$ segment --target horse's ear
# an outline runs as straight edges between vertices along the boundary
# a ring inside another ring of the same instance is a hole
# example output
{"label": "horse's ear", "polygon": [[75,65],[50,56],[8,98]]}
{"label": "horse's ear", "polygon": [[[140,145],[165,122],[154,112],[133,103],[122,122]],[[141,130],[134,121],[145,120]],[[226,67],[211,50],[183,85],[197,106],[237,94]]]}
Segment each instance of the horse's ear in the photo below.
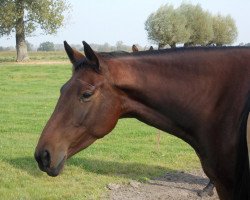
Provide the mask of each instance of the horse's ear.
{"label": "horse's ear", "polygon": [[78,51],[70,47],[70,46],[65,40],[64,43],[64,47],[67,54],[72,64],[74,64],[84,58],[84,55]]}
{"label": "horse's ear", "polygon": [[84,52],[86,57],[89,62],[95,66],[95,70],[99,71],[100,69],[100,64],[99,59],[97,55],[92,49],[89,44],[88,44],[84,41],[82,42],[84,46]]}

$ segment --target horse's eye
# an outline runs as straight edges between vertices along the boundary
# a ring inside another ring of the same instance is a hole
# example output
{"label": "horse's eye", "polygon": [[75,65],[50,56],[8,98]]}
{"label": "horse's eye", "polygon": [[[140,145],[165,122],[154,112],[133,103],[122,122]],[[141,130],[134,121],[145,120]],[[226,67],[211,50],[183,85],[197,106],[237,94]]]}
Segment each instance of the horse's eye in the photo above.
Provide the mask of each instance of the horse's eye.
{"label": "horse's eye", "polygon": [[84,92],[80,97],[80,101],[83,102],[89,101],[91,96],[92,96],[92,93],[88,91],[89,92]]}

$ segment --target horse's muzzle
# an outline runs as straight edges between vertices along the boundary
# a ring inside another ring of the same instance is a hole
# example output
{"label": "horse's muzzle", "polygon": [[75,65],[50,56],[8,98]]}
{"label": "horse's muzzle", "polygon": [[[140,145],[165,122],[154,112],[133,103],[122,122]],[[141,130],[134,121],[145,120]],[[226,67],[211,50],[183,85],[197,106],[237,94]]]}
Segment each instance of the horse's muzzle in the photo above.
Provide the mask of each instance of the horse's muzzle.
{"label": "horse's muzzle", "polygon": [[34,155],[40,169],[42,171],[46,172],[49,176],[53,176],[54,177],[58,175],[62,169],[64,165],[65,159],[66,161],[66,156],[59,162],[58,166],[54,167],[51,167],[51,156],[48,150],[44,150],[40,152],[36,152],[35,155]]}
{"label": "horse's muzzle", "polygon": [[49,167],[51,162],[50,153],[46,150],[44,150],[38,153],[35,153],[35,158],[38,164],[39,168],[43,171],[45,171],[45,169]]}

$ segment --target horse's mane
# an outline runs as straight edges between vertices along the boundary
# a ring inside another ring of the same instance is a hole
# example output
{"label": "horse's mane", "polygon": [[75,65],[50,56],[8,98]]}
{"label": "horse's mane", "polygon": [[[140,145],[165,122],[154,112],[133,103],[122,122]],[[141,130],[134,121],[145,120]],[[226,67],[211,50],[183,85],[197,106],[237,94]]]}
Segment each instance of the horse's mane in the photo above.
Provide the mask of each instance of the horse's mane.
{"label": "horse's mane", "polygon": [[[97,52],[99,56],[100,55],[101,57],[108,58],[112,58],[121,56],[130,55],[131,53],[124,51],[113,51],[111,52]],[[75,63],[74,66],[75,70],[77,70],[85,67],[86,66],[91,66],[91,65],[85,57],[84,58]]]}
{"label": "horse's mane", "polygon": [[114,51],[110,52],[99,52],[97,53],[103,57],[112,57],[110,58],[114,57],[127,55],[131,55],[131,53],[124,51]]}
{"label": "horse's mane", "polygon": [[[202,51],[221,50],[240,49],[246,49],[250,50],[250,47],[246,46],[231,46],[213,47],[209,46],[203,47],[205,46],[201,47],[182,47],[165,49],[153,50],[149,51],[147,50],[143,51],[131,52],[122,51],[102,52],[97,52],[101,57],[109,59],[110,58],[130,57],[131,56],[142,57],[140,56],[158,55],[174,53],[185,52],[191,52]],[[86,58],[85,58],[74,64],[76,70],[82,68],[87,65],[90,65]]]}
{"label": "horse's mane", "polygon": [[[139,51],[131,53],[130,55],[139,56],[155,55],[169,53],[187,52],[190,51],[204,51],[217,50],[221,50],[238,49],[250,49],[250,47],[246,46],[224,46],[220,47],[216,46],[200,46],[198,47],[181,47],[165,49],[154,50],[148,51],[149,50],[143,51]],[[121,55],[124,56],[128,56],[126,55]]]}

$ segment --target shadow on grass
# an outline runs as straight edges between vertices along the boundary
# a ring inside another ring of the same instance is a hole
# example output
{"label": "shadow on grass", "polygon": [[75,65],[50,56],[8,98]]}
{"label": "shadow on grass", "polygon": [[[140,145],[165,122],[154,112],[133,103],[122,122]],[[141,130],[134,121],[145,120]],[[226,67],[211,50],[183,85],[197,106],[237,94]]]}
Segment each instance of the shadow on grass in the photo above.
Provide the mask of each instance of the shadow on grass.
{"label": "shadow on grass", "polygon": [[[71,158],[64,164],[67,166],[74,166],[86,171],[93,173],[105,175],[110,176],[120,176],[133,179],[146,179],[149,177],[155,176],[163,173],[167,170],[168,172],[173,170],[168,170],[164,168],[156,166],[137,163],[130,163],[126,162],[122,163],[120,162],[100,160],[96,159],[84,158]],[[33,156],[22,156],[24,157],[10,158],[6,158],[2,160],[15,168],[26,172],[30,175],[35,176],[41,176],[42,174]]]}
{"label": "shadow on grass", "polygon": [[[162,167],[155,165],[151,165],[139,163],[122,162],[99,160],[100,159],[82,158],[72,158],[66,162],[66,165],[70,167],[77,167],[89,172],[109,176],[118,176],[127,178],[135,180],[145,181],[153,178],[161,176],[158,180],[162,179],[162,181],[173,182],[186,183],[193,184],[206,185],[208,179],[200,176],[194,175],[188,173]],[[25,157],[21,157],[9,159],[4,159],[4,161],[11,165],[15,168],[26,172],[30,175],[37,177],[42,175],[41,171],[40,171],[34,158],[26,156]]]}
{"label": "shadow on grass", "polygon": [[25,156],[23,157],[12,158],[8,159],[8,158],[3,159],[3,161],[11,165],[15,168],[23,171],[28,173],[29,175],[36,176],[41,176],[42,174],[38,167],[38,166],[34,158],[35,157],[29,156]]}
{"label": "shadow on grass", "polygon": [[139,163],[120,162],[112,161],[107,161],[95,159],[85,158],[71,158],[66,165],[79,167],[89,172],[105,175],[116,176],[120,176],[135,180],[145,181],[150,179],[159,180],[167,182],[184,183],[193,184],[197,184],[205,186],[209,182],[208,178],[204,178],[199,175],[196,175],[189,173],[172,169],[162,167],[155,165],[151,165]]}
{"label": "shadow on grass", "polygon": [[[71,158],[64,164],[69,167],[71,166],[80,168],[83,170],[93,173],[105,175],[110,176],[119,176],[128,178],[133,179],[142,180],[146,180],[149,178],[157,176],[167,171],[174,171],[172,170],[157,166],[138,163],[108,161],[96,159],[84,158]],[[35,176],[41,176],[42,174],[37,165],[35,159],[31,156],[25,156],[21,157],[13,158],[8,159],[8,158],[2,160],[11,165],[15,168],[26,172],[30,175]]]}
{"label": "shadow on grass", "polygon": [[143,181],[153,177],[158,176],[162,174],[167,171],[171,172],[175,171],[170,169],[169,169],[155,165],[143,164],[142,163],[128,162],[107,161],[103,160],[87,158],[71,158],[67,163],[68,166],[73,166],[77,167],[89,172],[99,174],[110,176],[118,176],[127,178],[131,179],[135,179]]}

